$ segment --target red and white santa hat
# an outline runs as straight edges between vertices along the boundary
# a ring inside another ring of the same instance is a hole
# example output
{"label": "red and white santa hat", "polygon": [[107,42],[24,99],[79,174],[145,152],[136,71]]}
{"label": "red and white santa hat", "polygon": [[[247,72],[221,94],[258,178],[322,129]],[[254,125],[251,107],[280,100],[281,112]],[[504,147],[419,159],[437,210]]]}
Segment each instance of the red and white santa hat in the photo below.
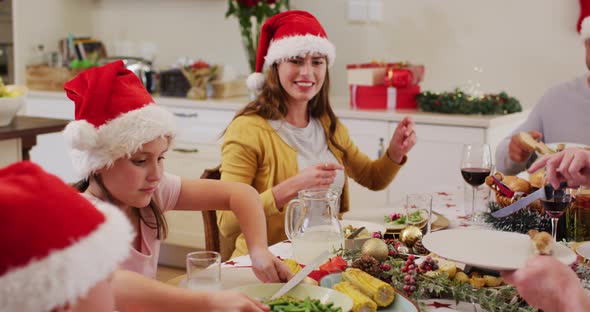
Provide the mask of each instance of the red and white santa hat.
{"label": "red and white santa hat", "polygon": [[78,191],[62,182],[59,178],[45,172],[36,164],[26,161],[0,169],[0,274],[0,311],[49,311],[53,308],[75,303],[77,299],[84,295],[99,282],[106,279],[128,255],[133,235],[131,225],[120,210],[108,203],[99,203],[95,206],[82,196]]}
{"label": "red and white santa hat", "polygon": [[174,137],[175,131],[174,116],[165,109],[155,105],[153,100],[137,76],[132,72],[126,69],[122,61],[116,61],[105,65],[89,69],[81,73],[63,86],[68,97],[75,102],[75,121],[69,122],[64,131],[64,135],[71,148],[71,154],[74,166],[80,176],[84,178],[99,169],[110,166],[118,159],[138,151],[142,145],[160,137]]}
{"label": "red and white santa hat", "polygon": [[327,57],[329,67],[333,64],[336,56],[335,47],[328,39],[327,35],[320,23],[314,16],[305,11],[293,10],[277,14],[266,20],[261,29],[257,51],[255,72],[250,75],[247,80],[248,88],[252,90],[260,90],[265,82],[264,76],[262,73],[264,67],[297,56],[304,56],[310,53],[320,53]]}

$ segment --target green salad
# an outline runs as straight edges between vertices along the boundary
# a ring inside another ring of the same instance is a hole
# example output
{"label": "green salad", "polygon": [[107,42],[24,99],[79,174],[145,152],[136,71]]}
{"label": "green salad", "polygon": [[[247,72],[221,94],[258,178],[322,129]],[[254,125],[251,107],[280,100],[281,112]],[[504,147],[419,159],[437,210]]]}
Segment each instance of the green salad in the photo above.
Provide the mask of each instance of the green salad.
{"label": "green salad", "polygon": [[421,211],[416,211],[412,213],[407,217],[405,214],[403,215],[399,213],[395,213],[390,215],[386,215],[384,218],[384,221],[393,224],[406,224],[406,220],[409,216],[409,222],[413,223],[417,223],[423,220],[422,216]]}

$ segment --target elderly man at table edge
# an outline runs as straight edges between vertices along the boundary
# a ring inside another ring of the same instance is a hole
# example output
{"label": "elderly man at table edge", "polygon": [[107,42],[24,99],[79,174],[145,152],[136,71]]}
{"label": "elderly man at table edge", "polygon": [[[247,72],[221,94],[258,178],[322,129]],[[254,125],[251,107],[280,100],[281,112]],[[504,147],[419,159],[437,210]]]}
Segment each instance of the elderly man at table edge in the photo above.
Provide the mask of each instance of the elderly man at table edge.
{"label": "elderly man at table edge", "polygon": [[[512,135],[504,139],[497,147],[495,157],[496,169],[506,174],[515,174],[525,170],[534,159],[534,151],[521,140],[518,134],[522,132],[529,132],[534,139],[542,139],[547,143],[563,143],[567,142],[585,144],[590,144],[590,123],[588,119],[590,115],[590,75],[587,73],[572,80],[560,84],[548,90],[534,107],[525,122],[513,131]],[[586,67],[590,70],[590,18],[586,17],[582,22],[580,38],[584,42]]]}
{"label": "elderly man at table edge", "polygon": [[[516,287],[519,293],[529,304],[546,312],[561,311],[590,311],[590,300],[574,271],[569,267],[552,257],[542,256],[535,256],[528,259],[524,267],[518,270],[510,272],[502,272],[503,278],[509,283]],[[567,148],[566,150],[544,158],[529,168],[530,173],[543,167],[547,170],[550,182],[557,186],[560,181],[567,181],[569,185],[583,185],[590,186],[590,151],[577,148]]]}
{"label": "elderly man at table edge", "polygon": [[[387,187],[406,161],[406,155],[415,144],[414,122],[408,117],[400,121],[390,141],[387,151],[378,159],[372,160],[353,143],[346,128],[341,124],[331,108],[329,100],[329,78],[328,67],[334,63],[335,47],[328,39],[323,27],[315,17],[307,12],[293,10],[278,14],[268,19],[262,27],[257,54],[256,71],[248,79],[249,89],[260,90],[258,97],[239,112],[226,130],[222,150],[221,180],[242,182],[254,186],[261,195],[267,219],[269,245],[285,240],[283,207],[304,188],[330,187],[341,191],[340,214],[349,210],[347,175],[368,189],[379,190]],[[224,241],[233,247],[233,238],[237,237],[233,257],[248,253],[242,235],[236,225],[234,213],[229,212],[218,212],[218,224]],[[266,78],[261,72],[265,65],[269,67]]]}

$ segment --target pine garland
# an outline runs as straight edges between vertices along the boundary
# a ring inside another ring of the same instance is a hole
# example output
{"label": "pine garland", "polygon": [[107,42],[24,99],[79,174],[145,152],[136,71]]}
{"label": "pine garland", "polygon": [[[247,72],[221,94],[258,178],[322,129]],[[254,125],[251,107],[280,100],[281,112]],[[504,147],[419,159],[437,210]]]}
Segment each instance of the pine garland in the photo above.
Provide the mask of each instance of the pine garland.
{"label": "pine garland", "polygon": [[433,112],[453,114],[478,114],[491,115],[496,114],[503,115],[522,111],[522,107],[517,99],[509,96],[504,92],[497,94],[487,94],[480,97],[474,97],[456,88],[453,92],[447,92],[439,93],[428,91],[423,92],[417,95],[416,98],[419,107],[426,112]]}
{"label": "pine garland", "polygon": [[[470,283],[463,283],[452,280],[445,274],[440,274],[433,276],[426,276],[422,274],[418,274],[416,278],[416,291],[409,296],[412,300],[418,302],[422,311],[426,311],[426,306],[419,300],[423,299],[442,298],[453,298],[457,303],[461,301],[478,304],[487,311],[494,312],[531,312],[539,310],[529,306],[518,296],[517,292],[513,287],[506,285],[495,288],[485,288],[475,289]],[[405,262],[404,258],[397,258],[389,257],[389,259],[383,262],[391,265],[391,269],[387,271],[382,271],[380,278],[388,282],[399,291],[403,292],[404,278],[405,274],[400,270]],[[337,253],[348,261],[353,261],[360,257],[360,250],[352,251],[341,249]]]}
{"label": "pine garland", "polygon": [[[519,233],[526,234],[529,229],[536,229],[540,231],[545,231],[551,233],[551,220],[549,216],[537,213],[528,209],[522,209],[509,216],[502,218],[496,218],[491,215],[491,213],[485,213],[484,218],[484,222],[488,223],[495,229],[502,231],[516,232]],[[491,212],[495,212],[501,208],[496,202],[490,202],[488,206]]]}

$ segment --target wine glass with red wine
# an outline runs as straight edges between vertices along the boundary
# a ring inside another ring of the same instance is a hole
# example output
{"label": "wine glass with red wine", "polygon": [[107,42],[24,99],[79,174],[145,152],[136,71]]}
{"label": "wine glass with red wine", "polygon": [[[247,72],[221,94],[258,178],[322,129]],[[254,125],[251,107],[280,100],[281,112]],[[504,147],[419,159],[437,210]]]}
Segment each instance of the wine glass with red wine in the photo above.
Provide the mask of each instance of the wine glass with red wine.
{"label": "wine glass with red wine", "polygon": [[557,229],[559,219],[567,210],[571,205],[574,200],[574,197],[572,193],[572,189],[567,188],[567,184],[563,183],[557,188],[550,185],[546,177],[543,180],[544,189],[545,187],[546,198],[540,199],[545,212],[552,220],[552,236],[555,242],[556,241]]}
{"label": "wine glass with red wine", "polygon": [[464,144],[461,163],[461,173],[465,182],[472,186],[472,204],[470,212],[468,215],[470,217],[470,221],[475,222],[481,221],[481,217],[478,216],[475,211],[475,203],[477,192],[477,188],[485,182],[486,177],[490,175],[492,168],[491,150],[489,144]]}

